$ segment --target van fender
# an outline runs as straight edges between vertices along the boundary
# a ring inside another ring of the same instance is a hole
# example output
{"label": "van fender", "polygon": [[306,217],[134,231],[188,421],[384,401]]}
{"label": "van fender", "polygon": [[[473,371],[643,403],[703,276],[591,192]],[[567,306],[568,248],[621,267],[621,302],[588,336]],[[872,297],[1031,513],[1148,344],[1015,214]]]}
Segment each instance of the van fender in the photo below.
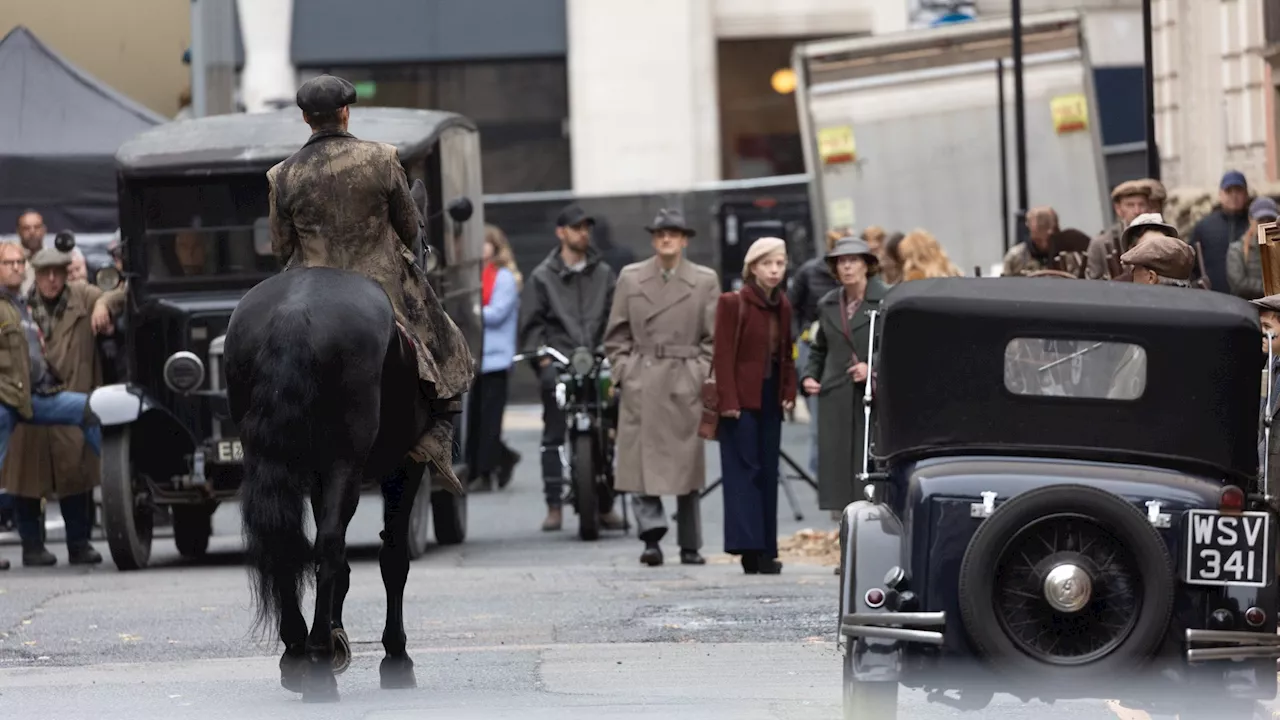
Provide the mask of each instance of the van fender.
{"label": "van fender", "polygon": [[845,507],[840,526],[841,554],[840,597],[838,642],[842,650],[854,656],[854,674],[861,681],[896,682],[901,674],[904,643],[897,640],[847,635],[846,617],[853,614],[890,613],[886,603],[877,608],[866,605],[866,594],[870,590],[878,588],[888,596],[891,589],[884,584],[890,570],[902,563],[904,534],[902,522],[888,505],[859,500]]}

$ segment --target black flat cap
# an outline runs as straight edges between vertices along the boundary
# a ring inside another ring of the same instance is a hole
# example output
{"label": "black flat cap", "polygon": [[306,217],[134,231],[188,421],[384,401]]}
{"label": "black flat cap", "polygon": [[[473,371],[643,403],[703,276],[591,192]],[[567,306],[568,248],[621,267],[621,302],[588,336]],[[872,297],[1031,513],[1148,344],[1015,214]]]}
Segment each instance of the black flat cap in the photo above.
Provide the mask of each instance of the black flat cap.
{"label": "black flat cap", "polygon": [[562,209],[557,217],[556,222],[556,227],[570,227],[585,223],[595,225],[595,219],[590,215],[580,206],[576,204],[571,204]]}
{"label": "black flat cap", "polygon": [[297,93],[297,104],[305,113],[321,113],[332,112],[357,102],[357,96],[353,85],[345,79],[325,74],[313,78],[302,84]]}

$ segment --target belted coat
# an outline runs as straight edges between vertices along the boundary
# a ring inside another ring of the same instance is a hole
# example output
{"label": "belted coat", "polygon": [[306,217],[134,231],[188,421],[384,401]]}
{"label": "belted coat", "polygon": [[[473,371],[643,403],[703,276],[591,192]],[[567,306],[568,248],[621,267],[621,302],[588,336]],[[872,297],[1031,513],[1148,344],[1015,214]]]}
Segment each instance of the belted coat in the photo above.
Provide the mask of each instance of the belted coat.
{"label": "belted coat", "polygon": [[[88,492],[100,483],[101,462],[84,441],[84,431],[78,427],[66,426],[43,427],[21,423],[14,428],[0,478],[5,489],[16,496],[32,498],[65,497]],[[53,319],[51,334],[45,338],[45,355],[50,367],[62,382],[62,389],[75,392],[88,393],[102,384],[103,365],[91,324],[94,306],[104,294],[98,287],[82,282],[70,282],[66,284],[67,304],[61,316]],[[110,305],[110,297],[102,302]]]}
{"label": "belted coat", "polygon": [[712,363],[716,300],[719,295],[719,281],[715,271],[684,259],[665,281],[656,257],[626,266],[619,275],[605,334],[605,349],[621,392],[617,446],[616,490],[652,496],[689,494],[705,486],[705,443],[697,434],[702,409],[701,389]]}

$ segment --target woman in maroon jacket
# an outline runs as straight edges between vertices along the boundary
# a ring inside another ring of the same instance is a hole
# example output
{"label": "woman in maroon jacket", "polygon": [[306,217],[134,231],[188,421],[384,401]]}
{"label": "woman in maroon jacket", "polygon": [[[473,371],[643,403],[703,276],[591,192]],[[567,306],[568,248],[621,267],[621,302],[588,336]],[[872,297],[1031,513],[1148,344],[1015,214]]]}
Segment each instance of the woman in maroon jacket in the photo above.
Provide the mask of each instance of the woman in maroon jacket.
{"label": "woman in maroon jacket", "polygon": [[744,573],[778,574],[782,568],[777,559],[777,498],[782,415],[795,404],[796,374],[791,348],[791,306],[780,286],[787,268],[786,244],[779,238],[761,238],[749,247],[744,263],[742,290],[721,295],[717,304],[713,364],[721,418],[718,430],[723,485],[725,552],[740,555]]}

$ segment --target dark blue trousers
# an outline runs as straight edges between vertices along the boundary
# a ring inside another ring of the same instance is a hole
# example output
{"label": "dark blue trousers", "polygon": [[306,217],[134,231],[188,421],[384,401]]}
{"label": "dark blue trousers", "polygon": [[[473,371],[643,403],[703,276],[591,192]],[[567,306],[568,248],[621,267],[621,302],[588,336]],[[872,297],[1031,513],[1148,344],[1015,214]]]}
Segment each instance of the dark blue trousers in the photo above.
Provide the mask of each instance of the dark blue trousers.
{"label": "dark blue trousers", "polygon": [[778,372],[775,368],[772,379],[766,380],[762,389],[762,411],[742,411],[740,418],[720,418],[718,431],[722,476],[722,494],[724,502],[724,548],[727,553],[759,552],[763,558],[777,558],[777,507],[782,414],[778,396]]}

